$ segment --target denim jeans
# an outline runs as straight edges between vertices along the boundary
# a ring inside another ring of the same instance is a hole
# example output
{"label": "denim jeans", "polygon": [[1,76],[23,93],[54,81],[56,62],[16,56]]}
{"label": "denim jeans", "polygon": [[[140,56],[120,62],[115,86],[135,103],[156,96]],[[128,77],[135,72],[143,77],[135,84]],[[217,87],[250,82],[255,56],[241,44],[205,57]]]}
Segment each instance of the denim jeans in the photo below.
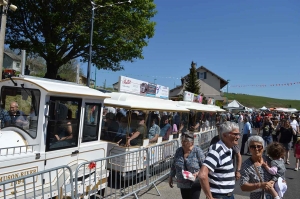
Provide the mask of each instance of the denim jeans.
{"label": "denim jeans", "polygon": [[263,136],[263,140],[265,141],[265,149],[272,141],[272,135],[268,136]]}

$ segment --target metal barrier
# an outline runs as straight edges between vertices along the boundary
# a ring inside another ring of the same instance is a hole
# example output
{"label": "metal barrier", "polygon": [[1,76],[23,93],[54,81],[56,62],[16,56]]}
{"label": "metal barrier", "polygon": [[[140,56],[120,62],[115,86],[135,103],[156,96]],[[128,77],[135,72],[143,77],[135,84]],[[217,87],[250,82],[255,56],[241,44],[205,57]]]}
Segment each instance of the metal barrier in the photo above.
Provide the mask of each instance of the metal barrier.
{"label": "metal barrier", "polygon": [[170,171],[173,161],[174,156],[176,151],[179,147],[179,141],[177,140],[173,140],[166,143],[164,143],[154,146],[148,148],[148,162],[147,160],[149,167],[149,178],[147,178],[148,182],[147,184],[149,189],[153,187],[154,187],[159,195],[160,195],[160,193],[156,186],[156,182],[163,179],[168,176],[169,176]]}
{"label": "metal barrier", "polygon": [[[99,198],[124,198],[133,195],[138,198],[137,193],[143,189],[154,187],[159,195],[160,195],[155,183],[163,179],[169,175],[170,170],[176,150],[180,147],[180,143],[178,139],[140,149],[131,151],[124,153],[82,163],[77,166],[74,176],[70,167],[66,166],[62,166],[31,174],[20,177],[16,178],[10,177],[10,180],[2,181],[7,179],[0,179],[0,198],[8,199],[13,198],[27,199],[28,198],[65,198],[89,198],[92,196]],[[205,151],[209,146],[210,141],[217,133],[216,129],[197,134],[198,141],[194,144],[199,146]]]}
{"label": "metal barrier", "polygon": [[[5,178],[10,179],[3,182],[1,177],[0,188],[0,198],[7,199],[13,198],[16,199],[41,199],[57,197],[58,198],[74,198],[73,178],[72,171],[70,167],[66,166],[61,166],[38,172],[33,169],[31,174],[27,175],[26,171],[22,172],[8,174]],[[21,178],[16,176],[21,175]]]}
{"label": "metal barrier", "polygon": [[213,129],[211,130],[205,131],[198,134],[195,134],[194,137],[195,137],[194,140],[194,145],[199,147],[205,152],[207,151],[210,145],[210,143],[213,137],[214,137],[218,134],[217,129]]}
{"label": "metal barrier", "polygon": [[147,153],[147,149],[140,149],[104,158],[82,163],[78,166],[75,172],[75,198],[81,198],[85,197],[88,198],[93,195],[97,196],[99,198],[123,198],[132,195],[136,196],[136,192],[146,187],[147,168],[146,162],[148,158]]}
{"label": "metal barrier", "polygon": [[171,141],[149,147],[136,150],[104,158],[82,163],[78,166],[75,172],[75,198],[88,198],[93,195],[97,196],[99,198],[124,198],[133,195],[138,198],[137,193],[143,189],[154,186],[159,194],[160,194],[154,183],[166,177],[169,173],[175,152],[178,147],[178,140],[173,140]]}

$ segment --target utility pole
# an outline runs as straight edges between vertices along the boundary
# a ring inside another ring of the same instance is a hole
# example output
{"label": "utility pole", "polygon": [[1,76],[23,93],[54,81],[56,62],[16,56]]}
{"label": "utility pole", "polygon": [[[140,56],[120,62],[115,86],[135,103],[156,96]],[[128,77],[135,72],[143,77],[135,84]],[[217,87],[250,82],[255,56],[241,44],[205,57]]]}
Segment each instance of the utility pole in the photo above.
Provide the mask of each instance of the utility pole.
{"label": "utility pole", "polygon": [[89,58],[88,62],[87,75],[87,86],[90,87],[90,72],[91,68],[92,56],[92,50],[93,40],[93,36],[94,20],[94,10],[96,9],[95,5],[96,5],[95,3],[91,1],[92,6],[92,10],[91,27],[90,36],[89,53]]}
{"label": "utility pole", "polygon": [[0,6],[3,6],[2,13],[1,23],[0,40],[0,73],[1,71],[0,78],[0,82],[2,79],[2,71],[3,65],[4,51],[5,35],[6,29],[7,13],[9,9],[13,11],[14,11],[18,8],[16,6],[10,3],[10,1],[0,0]]}
{"label": "utility pole", "polygon": [[106,78],[103,84],[103,88],[106,89]]}
{"label": "utility pole", "polygon": [[96,66],[95,69],[95,76],[94,89],[96,89]]}
{"label": "utility pole", "polygon": [[230,81],[228,78],[227,83],[228,81],[227,86],[227,99],[226,97],[227,101],[227,107],[228,105],[228,85]]}

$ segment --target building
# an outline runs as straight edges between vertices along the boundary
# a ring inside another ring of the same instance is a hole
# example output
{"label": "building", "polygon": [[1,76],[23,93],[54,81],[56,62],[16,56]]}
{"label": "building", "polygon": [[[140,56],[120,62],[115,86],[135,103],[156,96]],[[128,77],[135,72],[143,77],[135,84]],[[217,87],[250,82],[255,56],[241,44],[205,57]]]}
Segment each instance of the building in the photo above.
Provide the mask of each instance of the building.
{"label": "building", "polygon": [[[206,67],[202,66],[196,69],[197,73],[197,78],[198,76],[200,86],[201,86],[200,90],[200,94],[201,94],[208,99],[208,98],[212,98],[216,100],[217,101],[223,101],[223,97],[220,95],[222,94],[221,89],[227,85],[228,81],[225,80],[213,72],[209,70]],[[188,75],[186,75],[181,79],[182,85],[176,87],[170,90],[170,97],[171,99],[175,99],[182,95],[184,90],[185,83],[185,79],[186,79]]]}
{"label": "building", "polygon": [[[84,85],[88,84],[87,83],[87,77],[84,75],[79,75],[79,82],[77,83]],[[90,78],[90,87],[93,87],[91,88],[95,87],[95,80]]]}
{"label": "building", "polygon": [[3,68],[8,69],[12,69],[16,71],[21,72],[21,57],[17,55],[16,55],[13,53],[8,52],[4,52],[3,63]]}

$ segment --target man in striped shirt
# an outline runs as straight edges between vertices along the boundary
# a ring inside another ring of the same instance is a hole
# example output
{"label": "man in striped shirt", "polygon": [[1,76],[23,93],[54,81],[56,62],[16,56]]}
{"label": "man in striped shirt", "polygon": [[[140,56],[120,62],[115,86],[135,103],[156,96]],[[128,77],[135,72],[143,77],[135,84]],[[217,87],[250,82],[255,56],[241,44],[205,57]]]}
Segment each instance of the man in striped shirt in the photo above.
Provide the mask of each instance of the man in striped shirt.
{"label": "man in striped shirt", "polygon": [[241,135],[239,131],[239,127],[236,123],[227,121],[220,125],[219,129],[221,138],[219,142],[210,146],[209,151],[199,173],[200,182],[203,190],[205,194],[208,199],[218,198],[227,199],[234,199],[233,192],[235,184],[235,173],[233,165],[232,156],[232,146],[238,145],[238,141]]}

